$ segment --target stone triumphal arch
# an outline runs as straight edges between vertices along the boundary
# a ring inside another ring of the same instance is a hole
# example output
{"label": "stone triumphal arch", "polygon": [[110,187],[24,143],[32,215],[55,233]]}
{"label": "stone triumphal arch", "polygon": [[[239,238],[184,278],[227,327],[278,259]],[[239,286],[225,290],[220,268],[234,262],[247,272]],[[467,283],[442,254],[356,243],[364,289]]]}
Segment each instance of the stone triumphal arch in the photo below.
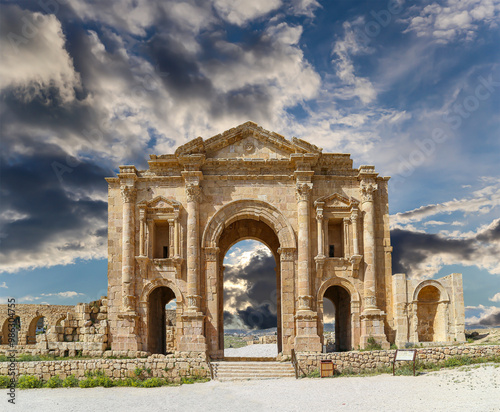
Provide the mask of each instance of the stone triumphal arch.
{"label": "stone triumphal arch", "polygon": [[354,168],[349,154],[323,153],[321,149],[301,139],[288,139],[248,122],[206,140],[197,138],[181,146],[172,154],[150,156],[148,170],[138,170],[133,166],[121,166],[117,177],[109,178],[108,291],[109,342],[114,350],[135,350],[163,353],[167,350],[165,305],[175,300],[175,350],[206,353],[214,357],[223,357],[223,258],[230,247],[242,239],[256,239],[268,246],[276,260],[278,349],[285,354],[295,351],[321,351],[323,342],[323,298],[331,299],[335,307],[336,333],[339,350],[363,348],[372,337],[385,348],[394,342],[399,344],[421,337],[426,340],[463,341],[463,303],[461,275],[454,274],[427,284],[406,278],[404,274],[392,275],[388,199],[388,177],[380,177],[372,165]]}

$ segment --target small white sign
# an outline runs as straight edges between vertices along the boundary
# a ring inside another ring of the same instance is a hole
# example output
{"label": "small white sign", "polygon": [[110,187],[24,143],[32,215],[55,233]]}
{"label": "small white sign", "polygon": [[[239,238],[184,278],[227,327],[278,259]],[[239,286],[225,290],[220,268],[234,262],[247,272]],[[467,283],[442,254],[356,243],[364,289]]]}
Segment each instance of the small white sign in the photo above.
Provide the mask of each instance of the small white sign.
{"label": "small white sign", "polygon": [[413,361],[415,356],[415,350],[398,350],[396,353],[395,361]]}

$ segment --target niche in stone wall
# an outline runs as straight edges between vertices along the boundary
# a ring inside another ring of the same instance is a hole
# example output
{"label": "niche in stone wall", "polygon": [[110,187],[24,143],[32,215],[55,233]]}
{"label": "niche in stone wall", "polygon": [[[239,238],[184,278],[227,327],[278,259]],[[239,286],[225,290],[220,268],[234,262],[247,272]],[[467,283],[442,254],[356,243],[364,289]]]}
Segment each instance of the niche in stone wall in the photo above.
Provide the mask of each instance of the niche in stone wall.
{"label": "niche in stone wall", "polygon": [[429,342],[438,341],[437,337],[441,334],[441,324],[439,315],[441,311],[439,307],[440,295],[440,291],[435,286],[429,285],[422,288],[418,295],[417,312],[418,323],[417,330],[419,342]]}
{"label": "niche in stone wall", "polygon": [[340,258],[344,256],[343,243],[343,226],[342,219],[329,219],[328,224],[328,245],[327,249],[328,257]]}
{"label": "niche in stone wall", "polygon": [[155,221],[154,235],[154,242],[153,246],[154,250],[153,256],[154,258],[163,259],[171,257],[171,246],[170,242],[171,236],[170,237],[171,228],[168,221]]}

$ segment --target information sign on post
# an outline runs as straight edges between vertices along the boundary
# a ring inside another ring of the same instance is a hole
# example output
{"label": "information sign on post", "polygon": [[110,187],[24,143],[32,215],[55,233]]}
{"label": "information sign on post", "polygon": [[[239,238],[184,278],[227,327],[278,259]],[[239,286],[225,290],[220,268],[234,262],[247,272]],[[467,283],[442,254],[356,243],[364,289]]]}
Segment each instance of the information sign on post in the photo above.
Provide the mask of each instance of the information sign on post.
{"label": "information sign on post", "polygon": [[415,350],[396,350],[393,363],[393,377],[395,374],[395,363],[398,361],[408,361],[413,362],[413,374],[415,377],[415,367],[417,351]]}

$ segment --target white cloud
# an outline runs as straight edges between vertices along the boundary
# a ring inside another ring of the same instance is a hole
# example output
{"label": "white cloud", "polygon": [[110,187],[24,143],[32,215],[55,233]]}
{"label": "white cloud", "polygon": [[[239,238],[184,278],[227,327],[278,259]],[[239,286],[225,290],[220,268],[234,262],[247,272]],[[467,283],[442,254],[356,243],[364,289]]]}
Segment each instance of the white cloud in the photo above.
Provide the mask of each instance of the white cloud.
{"label": "white cloud", "polygon": [[[80,293],[73,291],[64,291],[66,292],[50,293],[43,293],[39,296],[27,295],[20,298],[17,300],[21,303],[32,302],[38,303],[36,302],[39,301],[48,297],[52,297],[64,299],[77,297],[78,296],[85,296],[85,294],[84,293]],[[47,302],[38,302],[41,304]]]}
{"label": "white cloud", "polygon": [[233,24],[241,26],[252,20],[265,15],[281,6],[281,0],[254,0],[250,1],[246,0],[214,0],[214,6],[221,17]]}
{"label": "white cloud", "polygon": [[[500,206],[500,182],[497,180],[494,184],[490,184],[480,189],[473,191],[471,194],[460,199],[455,199],[438,204],[433,204],[424,206],[405,212],[391,215],[391,227],[401,227],[411,222],[420,222],[432,216],[443,214],[450,214],[454,212],[461,212],[467,215],[474,213],[480,213],[484,214],[489,212],[494,208]],[[460,223],[454,222],[454,226],[460,226]]]}
{"label": "white cloud", "polygon": [[10,19],[24,22],[0,37],[0,89],[13,88],[18,98],[28,102],[35,97],[42,97],[48,101],[47,92],[48,88],[56,88],[63,102],[72,101],[75,97],[75,88],[80,88],[80,79],[79,74],[75,72],[72,60],[65,48],[65,40],[60,21],[53,15],[44,15],[36,12],[22,11],[16,7],[4,7],[4,17],[1,24],[11,24],[4,19]]}
{"label": "white cloud", "polygon": [[489,301],[496,302],[500,302],[500,292],[498,293],[497,293],[491,298],[489,298]]}
{"label": "white cloud", "polygon": [[4,282],[0,284],[0,288],[6,288],[7,290],[8,287],[5,281]]}
{"label": "white cloud", "polygon": [[369,49],[365,46],[361,45],[354,34],[351,23],[347,22],[344,25],[345,34],[344,38],[336,42],[333,49],[333,53],[336,58],[334,61],[336,68],[336,73],[343,83],[338,89],[336,93],[337,97],[344,99],[350,99],[357,97],[365,104],[372,102],[376,97],[376,93],[375,89],[369,80],[365,78],[356,76],[354,65],[350,56],[363,53],[368,53]]}
{"label": "white cloud", "polygon": [[419,13],[419,15],[405,20],[408,24],[406,32],[415,32],[418,37],[426,36],[432,37],[439,43],[444,44],[457,39],[462,39],[471,40],[475,38],[481,25],[494,26],[498,24],[500,12],[500,1],[496,0],[448,0],[442,5],[435,3],[425,6]]}
{"label": "white cloud", "polygon": [[488,326],[499,326],[500,324],[494,321],[500,318],[500,308],[495,306],[485,306],[481,304],[477,306],[465,306],[466,313],[468,311],[480,312],[476,315],[465,318],[465,324],[469,326],[481,325]]}

